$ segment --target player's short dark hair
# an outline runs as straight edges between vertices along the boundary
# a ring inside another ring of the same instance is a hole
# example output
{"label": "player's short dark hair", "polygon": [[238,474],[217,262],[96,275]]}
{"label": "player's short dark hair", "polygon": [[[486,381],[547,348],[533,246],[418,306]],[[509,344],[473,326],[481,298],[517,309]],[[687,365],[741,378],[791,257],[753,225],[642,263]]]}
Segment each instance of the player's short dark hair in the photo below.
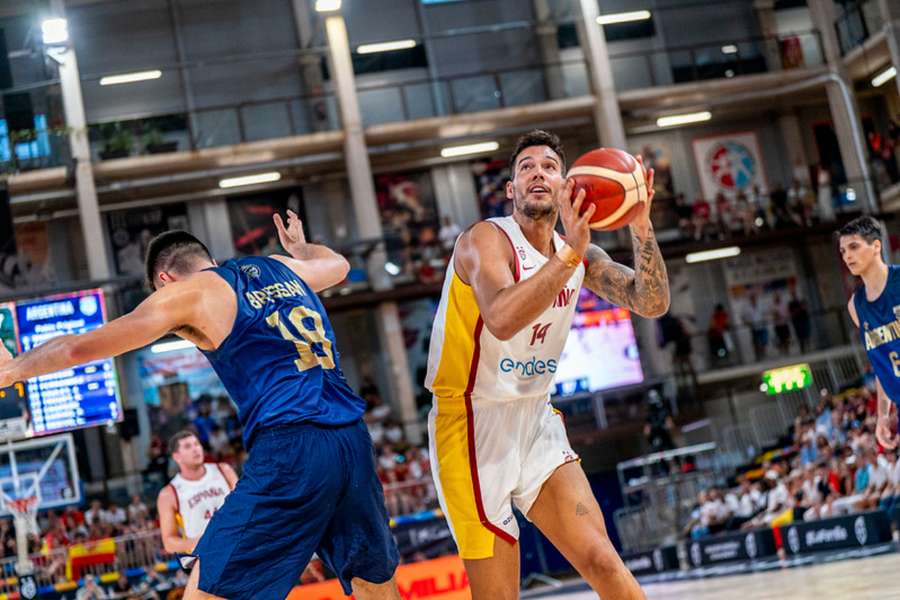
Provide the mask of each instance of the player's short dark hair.
{"label": "player's short dark hair", "polygon": [[155,279],[158,272],[165,271],[185,272],[189,269],[193,259],[198,258],[212,260],[212,257],[206,245],[189,232],[181,230],[169,230],[158,235],[151,240],[147,248],[145,260],[145,268],[146,284],[151,291],[156,290]]}
{"label": "player's short dark hair", "polygon": [[542,130],[535,129],[526,133],[519,138],[509,160],[510,177],[514,176],[516,161],[521,152],[529,147],[538,146],[546,146],[553,150],[559,157],[561,161],[561,170],[565,173],[566,165],[566,159],[560,138],[555,134]]}
{"label": "player's short dark hair", "polygon": [[858,235],[864,239],[867,243],[872,244],[876,240],[882,239],[883,230],[880,222],[873,217],[865,215],[848,222],[836,232],[838,237]]}
{"label": "player's short dark hair", "polygon": [[199,441],[199,436],[197,432],[193,430],[188,429],[182,430],[173,435],[169,440],[168,445],[169,454],[171,455],[178,451],[180,446],[181,441],[190,437],[196,437]]}

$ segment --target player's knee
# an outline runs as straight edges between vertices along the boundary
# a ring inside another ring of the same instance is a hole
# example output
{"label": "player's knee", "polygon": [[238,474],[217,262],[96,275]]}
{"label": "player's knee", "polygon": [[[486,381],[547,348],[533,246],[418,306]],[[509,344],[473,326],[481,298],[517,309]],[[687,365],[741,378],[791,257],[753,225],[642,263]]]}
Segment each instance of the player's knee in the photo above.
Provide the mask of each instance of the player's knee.
{"label": "player's knee", "polygon": [[585,568],[588,572],[587,579],[607,579],[617,574],[625,568],[612,544],[607,540],[603,540],[590,545],[586,550],[583,561]]}

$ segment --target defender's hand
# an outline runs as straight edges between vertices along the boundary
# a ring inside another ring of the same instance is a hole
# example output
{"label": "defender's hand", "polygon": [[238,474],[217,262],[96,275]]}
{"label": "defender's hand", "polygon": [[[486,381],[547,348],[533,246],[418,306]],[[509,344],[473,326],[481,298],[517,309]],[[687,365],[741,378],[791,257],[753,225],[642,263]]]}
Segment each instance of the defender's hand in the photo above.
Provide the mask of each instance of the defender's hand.
{"label": "defender's hand", "polygon": [[655,169],[645,169],[642,156],[638,155],[636,158],[640,164],[644,173],[648,198],[646,202],[634,219],[631,224],[633,231],[642,236],[646,235],[652,228],[650,216],[652,201],[655,193],[653,188]]}
{"label": "defender's hand", "polygon": [[575,183],[573,179],[569,178],[561,190],[557,201],[566,236],[566,242],[580,257],[584,257],[591,239],[590,221],[596,207],[592,203],[581,216],[578,215],[586,194],[582,188],[573,198]]}
{"label": "defender's hand", "polygon": [[888,450],[892,450],[897,447],[897,435],[892,432],[892,425],[895,417],[885,415],[878,418],[876,429],[876,438],[881,446]]}
{"label": "defender's hand", "polygon": [[293,255],[293,250],[299,246],[307,244],[302,226],[302,221],[294,211],[288,209],[287,214],[287,227],[284,223],[280,214],[277,213],[273,215],[274,223],[279,236],[279,240],[284,249]]}

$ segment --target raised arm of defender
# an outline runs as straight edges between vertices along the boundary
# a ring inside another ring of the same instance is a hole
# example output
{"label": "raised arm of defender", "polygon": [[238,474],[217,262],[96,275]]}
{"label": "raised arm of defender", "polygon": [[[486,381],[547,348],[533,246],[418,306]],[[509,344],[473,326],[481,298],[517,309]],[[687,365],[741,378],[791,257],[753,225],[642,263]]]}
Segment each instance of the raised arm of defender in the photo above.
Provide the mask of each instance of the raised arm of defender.
{"label": "raised arm of defender", "polygon": [[[463,234],[457,244],[454,267],[457,273],[472,289],[486,327],[497,339],[508,340],[533,321],[550,306],[579,263],[567,262],[557,253],[531,277],[517,283],[513,275],[515,257],[509,242],[503,233],[490,223],[481,222]],[[572,199],[574,182],[570,179],[561,190],[559,202],[560,216],[567,235],[567,243],[574,256],[583,257],[590,240],[589,220],[593,212],[593,205],[579,218],[578,212],[585,195],[582,190]]]}
{"label": "raised arm of defender", "polygon": [[301,277],[316,293],[344,281],[351,267],[345,257],[323,245],[307,243],[301,221],[294,211],[288,210],[287,227],[280,215],[276,213],[273,218],[279,237],[280,243],[291,256],[274,255],[270,257],[283,263]]}

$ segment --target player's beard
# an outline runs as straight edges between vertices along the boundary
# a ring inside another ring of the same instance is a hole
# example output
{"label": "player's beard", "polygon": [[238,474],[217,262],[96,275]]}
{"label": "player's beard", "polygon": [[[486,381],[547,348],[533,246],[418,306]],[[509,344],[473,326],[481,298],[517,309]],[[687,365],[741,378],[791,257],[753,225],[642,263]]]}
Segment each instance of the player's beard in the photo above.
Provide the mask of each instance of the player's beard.
{"label": "player's beard", "polygon": [[538,221],[554,217],[556,213],[556,205],[552,202],[531,202],[526,197],[519,201],[520,210],[522,214],[532,220]]}

